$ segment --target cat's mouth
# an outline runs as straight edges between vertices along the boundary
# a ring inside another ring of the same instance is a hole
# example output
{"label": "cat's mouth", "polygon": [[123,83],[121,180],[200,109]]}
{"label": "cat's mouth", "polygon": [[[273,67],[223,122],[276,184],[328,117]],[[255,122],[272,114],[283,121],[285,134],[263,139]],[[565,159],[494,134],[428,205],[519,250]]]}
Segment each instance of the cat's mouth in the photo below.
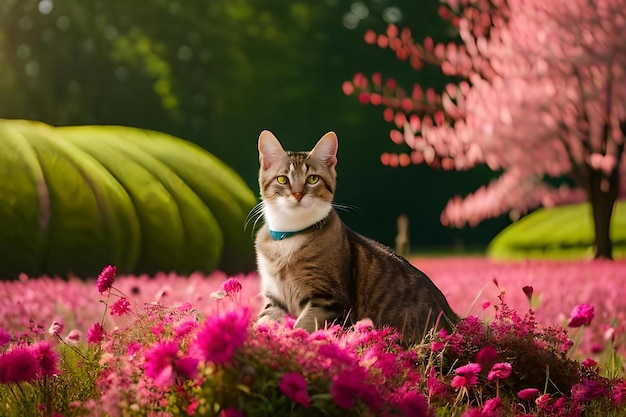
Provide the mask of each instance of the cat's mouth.
{"label": "cat's mouth", "polygon": [[292,207],[296,208],[300,207],[307,208],[313,205],[313,200],[309,197],[301,193],[292,193],[287,199],[288,204]]}
{"label": "cat's mouth", "polygon": [[298,196],[292,194],[283,199],[284,207],[293,210],[307,210],[314,209],[322,202],[314,198],[309,195],[305,194]]}

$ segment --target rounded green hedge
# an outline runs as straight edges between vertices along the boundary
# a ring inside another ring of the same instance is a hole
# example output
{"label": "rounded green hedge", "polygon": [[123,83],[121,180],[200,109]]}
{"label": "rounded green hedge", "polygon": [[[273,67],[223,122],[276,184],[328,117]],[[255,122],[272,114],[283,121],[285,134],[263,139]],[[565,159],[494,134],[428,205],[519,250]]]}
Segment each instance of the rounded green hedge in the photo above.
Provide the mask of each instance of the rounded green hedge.
{"label": "rounded green hedge", "polygon": [[[487,253],[490,257],[504,259],[545,258],[566,259],[593,257],[594,235],[591,206],[587,203],[560,206],[548,209],[539,209],[507,227],[494,238],[488,246]],[[610,233],[613,245],[613,254],[614,258],[626,257],[626,200],[616,203],[612,218]]]}
{"label": "rounded green hedge", "polygon": [[218,269],[231,273],[251,270],[254,266],[252,237],[244,231],[245,217],[256,201],[254,194],[238,175],[210,153],[193,144],[169,135],[130,127],[100,126],[53,127],[43,123],[21,120],[0,120],[0,278],[13,278],[24,272],[29,275],[94,276],[107,264],[115,264],[120,272],[153,274],[159,271],[185,273],[196,271],[208,272]]}

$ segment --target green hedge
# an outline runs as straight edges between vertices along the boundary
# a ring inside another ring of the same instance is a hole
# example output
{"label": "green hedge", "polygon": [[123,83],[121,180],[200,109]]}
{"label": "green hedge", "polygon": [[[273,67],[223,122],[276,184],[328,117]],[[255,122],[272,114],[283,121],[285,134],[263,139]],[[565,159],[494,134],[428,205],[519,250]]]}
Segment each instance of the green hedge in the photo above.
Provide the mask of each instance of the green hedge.
{"label": "green hedge", "polygon": [[245,217],[256,201],[254,194],[238,175],[214,156],[193,144],[165,134],[128,127],[102,126],[52,127],[37,121],[0,120],[0,278],[15,278],[21,271],[31,276],[46,274],[66,276],[72,274],[85,277],[95,275],[107,264],[115,264],[121,272],[154,274],[159,271],[186,273],[219,269],[229,273],[251,270],[255,266],[251,234],[244,231]]}
{"label": "green hedge", "polygon": [[[516,222],[506,228],[494,238],[488,247],[487,252],[490,257],[506,259],[535,258],[573,258],[592,257],[594,237],[593,223],[590,204],[585,203],[560,206],[549,209],[539,209]],[[626,200],[616,204],[612,219],[610,232],[613,244],[613,254],[615,258],[626,257]]]}

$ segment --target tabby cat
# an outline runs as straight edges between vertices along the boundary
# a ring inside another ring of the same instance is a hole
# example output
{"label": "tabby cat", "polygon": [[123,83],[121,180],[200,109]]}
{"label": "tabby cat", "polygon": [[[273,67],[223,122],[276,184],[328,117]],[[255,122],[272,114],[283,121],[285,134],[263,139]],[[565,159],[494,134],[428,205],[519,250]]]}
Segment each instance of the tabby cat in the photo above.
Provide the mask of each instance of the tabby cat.
{"label": "tabby cat", "polygon": [[336,170],[338,141],[334,132],[326,133],[310,152],[286,152],[271,131],[262,131],[258,143],[260,165],[259,182],[262,199],[261,208],[265,223],[258,231],[255,243],[262,293],[265,298],[265,307],[259,315],[259,322],[270,320],[280,321],[287,315],[296,317],[295,326],[312,332],[330,323],[348,326],[368,317],[377,328],[391,326],[400,330],[404,344],[419,342],[430,329],[438,325],[449,328],[459,320],[441,292],[428,277],[390,249],[351,230],[342,222],[332,205],[336,184]]}

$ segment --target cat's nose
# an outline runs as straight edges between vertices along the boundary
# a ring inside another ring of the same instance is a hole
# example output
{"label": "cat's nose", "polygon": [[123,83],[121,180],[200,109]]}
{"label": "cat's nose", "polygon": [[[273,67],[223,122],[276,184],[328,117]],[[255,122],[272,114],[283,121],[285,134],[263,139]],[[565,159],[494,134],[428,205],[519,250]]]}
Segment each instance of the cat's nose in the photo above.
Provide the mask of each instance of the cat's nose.
{"label": "cat's nose", "polygon": [[297,199],[295,200],[300,201],[302,198],[302,192],[293,192],[292,195]]}

